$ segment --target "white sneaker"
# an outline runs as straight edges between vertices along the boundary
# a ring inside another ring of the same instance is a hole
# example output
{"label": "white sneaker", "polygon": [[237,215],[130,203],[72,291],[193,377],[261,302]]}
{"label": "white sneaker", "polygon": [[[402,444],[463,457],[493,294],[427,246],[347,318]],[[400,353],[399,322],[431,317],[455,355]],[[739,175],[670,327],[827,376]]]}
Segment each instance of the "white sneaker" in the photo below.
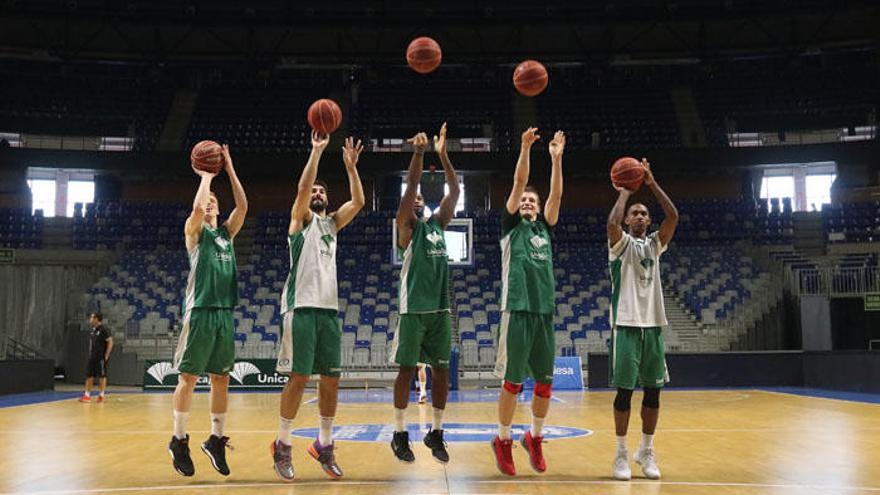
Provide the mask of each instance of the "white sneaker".
{"label": "white sneaker", "polygon": [[652,446],[644,449],[639,449],[634,457],[635,462],[641,465],[643,474],[650,479],[660,479],[661,475],[656,459],[656,455]]}
{"label": "white sneaker", "polygon": [[622,481],[629,481],[631,478],[631,470],[629,465],[628,454],[627,450],[618,450],[616,457],[613,464],[613,478]]}

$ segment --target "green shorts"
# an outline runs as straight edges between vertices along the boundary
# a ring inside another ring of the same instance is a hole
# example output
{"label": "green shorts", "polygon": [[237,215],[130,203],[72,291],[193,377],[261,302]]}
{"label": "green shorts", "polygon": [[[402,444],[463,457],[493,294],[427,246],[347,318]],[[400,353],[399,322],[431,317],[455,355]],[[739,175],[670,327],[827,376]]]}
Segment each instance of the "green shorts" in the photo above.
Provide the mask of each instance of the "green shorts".
{"label": "green shorts", "polygon": [[610,370],[609,377],[611,386],[631,390],[635,388],[637,384],[642,387],[655,388],[661,388],[670,380],[665,360],[665,347],[660,326],[644,328],[617,326],[612,331],[610,355]]}
{"label": "green shorts", "polygon": [[552,384],[555,361],[555,339],[552,314],[542,314],[520,311],[504,311],[502,315],[498,338],[495,373],[499,377],[511,383],[520,384],[530,375],[537,383]]}
{"label": "green shorts", "polygon": [[341,329],[336,309],[302,307],[285,313],[283,319],[281,341],[276,367],[279,373],[293,373],[305,376],[316,374],[325,376],[338,377],[341,373]]}
{"label": "green shorts", "polygon": [[451,316],[449,311],[438,311],[429,313],[413,313],[400,315],[392,344],[390,356],[393,362],[405,367],[415,367],[419,363],[425,363],[435,368],[448,369],[451,350]]}
{"label": "green shorts", "polygon": [[234,330],[233,310],[228,308],[193,308],[184,315],[183,324],[174,358],[174,367],[181,372],[199,376],[206,373],[222,375],[228,374],[233,368],[235,359]]}

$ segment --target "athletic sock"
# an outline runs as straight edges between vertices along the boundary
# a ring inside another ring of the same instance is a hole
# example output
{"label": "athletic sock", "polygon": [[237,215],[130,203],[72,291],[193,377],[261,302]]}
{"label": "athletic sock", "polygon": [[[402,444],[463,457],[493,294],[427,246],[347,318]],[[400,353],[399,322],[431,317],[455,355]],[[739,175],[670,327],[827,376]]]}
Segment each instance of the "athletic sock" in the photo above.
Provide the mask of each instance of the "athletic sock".
{"label": "athletic sock", "polygon": [[395,407],[395,432],[401,432],[406,431],[405,417],[406,413],[406,408],[400,409]]}
{"label": "athletic sock", "polygon": [[321,416],[320,419],[319,442],[322,446],[326,446],[332,444],[332,427],[335,417],[327,417]]}
{"label": "athletic sock", "polygon": [[186,430],[189,412],[183,412],[174,410],[173,414],[174,436],[179,439],[182,440],[186,438]]}
{"label": "athletic sock", "polygon": [[624,436],[617,436],[617,450],[620,451],[626,451],[627,449],[626,435],[622,435]]}
{"label": "athletic sock", "polygon": [[291,446],[291,434],[293,419],[288,419],[283,417],[279,417],[279,423],[278,440],[282,443],[287,446]]}
{"label": "athletic sock", "polygon": [[505,440],[511,440],[511,425],[505,425],[499,424],[499,431],[498,435],[500,439]]}
{"label": "athletic sock", "polygon": [[544,424],[546,417],[539,417],[532,415],[531,434],[532,437],[541,437]]}
{"label": "athletic sock", "polygon": [[441,430],[442,428],[444,409],[436,408],[438,407],[433,407],[433,413],[432,430]]}
{"label": "athletic sock", "polygon": [[640,450],[645,450],[643,449],[651,448],[653,445],[653,439],[654,435],[652,434],[648,434],[642,433]]}
{"label": "athletic sock", "polygon": [[217,414],[213,413],[211,415],[211,434],[219,438],[223,436],[225,425],[226,413],[221,413]]}

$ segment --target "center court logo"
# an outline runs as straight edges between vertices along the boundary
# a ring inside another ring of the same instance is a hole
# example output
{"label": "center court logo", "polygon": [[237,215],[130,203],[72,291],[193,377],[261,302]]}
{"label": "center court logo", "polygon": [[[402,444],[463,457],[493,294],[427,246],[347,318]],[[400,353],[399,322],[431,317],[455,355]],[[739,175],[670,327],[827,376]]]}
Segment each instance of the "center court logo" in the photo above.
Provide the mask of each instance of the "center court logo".
{"label": "center court logo", "polygon": [[[333,440],[387,443],[391,441],[394,431],[394,426],[386,424],[357,424],[336,426],[333,430]],[[493,439],[497,434],[497,424],[472,423],[445,423],[444,428],[444,441],[449,442],[487,442]],[[593,435],[591,430],[565,426],[544,426],[544,438],[548,440],[576,438]],[[411,441],[416,442],[422,440],[430,425],[412,424],[406,425]],[[302,428],[291,431],[294,436],[312,439],[318,435],[318,428]],[[520,424],[513,424],[511,431],[514,438],[518,438],[530,429],[530,425]]]}

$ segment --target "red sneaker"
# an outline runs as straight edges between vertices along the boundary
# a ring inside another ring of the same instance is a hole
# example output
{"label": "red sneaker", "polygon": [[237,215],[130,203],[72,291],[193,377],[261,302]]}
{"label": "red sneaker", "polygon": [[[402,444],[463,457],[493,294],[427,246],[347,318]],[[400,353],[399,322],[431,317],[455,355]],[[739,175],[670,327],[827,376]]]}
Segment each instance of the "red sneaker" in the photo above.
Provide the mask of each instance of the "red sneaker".
{"label": "red sneaker", "polygon": [[501,473],[511,476],[517,475],[512,455],[512,449],[513,439],[502,440],[497,435],[491,442],[492,449],[495,455],[497,467]]}
{"label": "red sneaker", "polygon": [[542,451],[542,445],[543,437],[532,437],[531,432],[527,431],[520,441],[528,453],[532,468],[537,472],[542,473],[546,471],[546,465]]}
{"label": "red sneaker", "polygon": [[103,403],[105,399],[104,396],[100,395],[99,395],[96,400],[97,403]]}
{"label": "red sneaker", "polygon": [[79,402],[90,403],[91,401],[90,396],[88,396],[84,394],[78,400]]}

